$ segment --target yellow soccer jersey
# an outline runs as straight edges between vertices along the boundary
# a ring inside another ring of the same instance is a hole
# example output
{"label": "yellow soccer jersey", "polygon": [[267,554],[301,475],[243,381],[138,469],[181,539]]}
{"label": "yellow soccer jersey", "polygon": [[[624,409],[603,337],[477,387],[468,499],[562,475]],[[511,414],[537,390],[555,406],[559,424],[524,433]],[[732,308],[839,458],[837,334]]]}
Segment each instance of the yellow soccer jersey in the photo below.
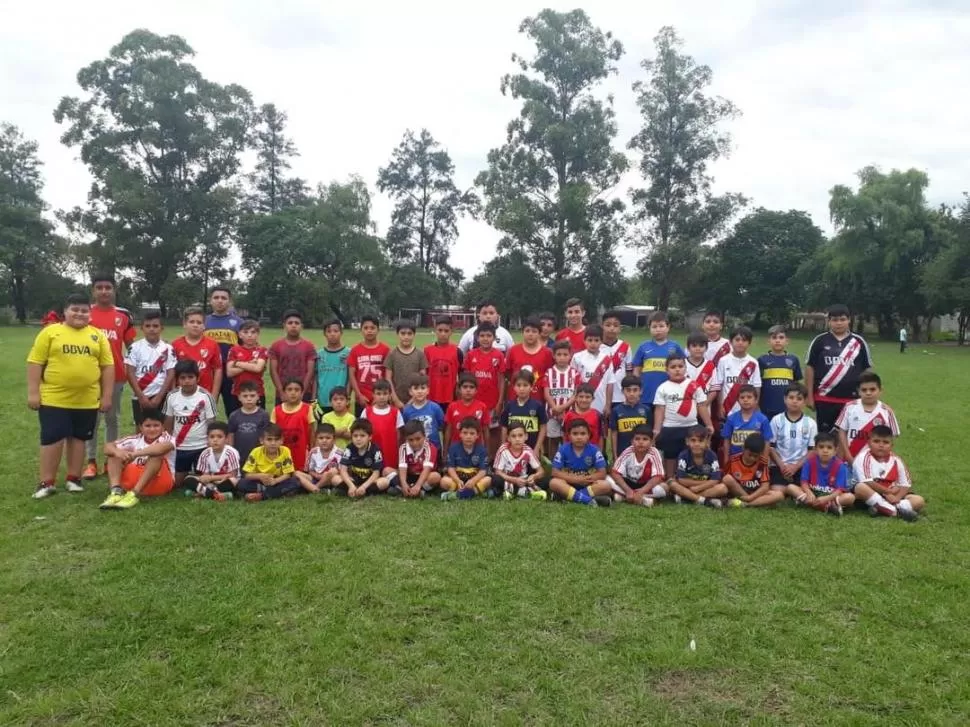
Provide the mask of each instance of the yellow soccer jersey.
{"label": "yellow soccer jersey", "polygon": [[40,389],[41,405],[72,409],[97,409],[100,403],[101,393],[100,381],[102,368],[114,366],[114,359],[109,342],[101,330],[90,325],[80,329],[62,323],[45,326],[37,336],[27,358],[28,363],[44,366]]}
{"label": "yellow soccer jersey", "polygon": [[278,455],[272,458],[267,455],[261,445],[252,450],[243,468],[243,474],[268,474],[275,477],[287,474],[293,474],[295,470],[290,450],[285,446],[280,446]]}
{"label": "yellow soccer jersey", "polygon": [[[322,418],[322,422],[331,424],[338,431],[345,430],[349,430],[355,421],[355,417],[353,413],[347,410],[342,416],[332,411],[325,414]],[[341,449],[347,449],[349,445],[349,440],[344,438],[337,438],[335,441],[335,446]]]}

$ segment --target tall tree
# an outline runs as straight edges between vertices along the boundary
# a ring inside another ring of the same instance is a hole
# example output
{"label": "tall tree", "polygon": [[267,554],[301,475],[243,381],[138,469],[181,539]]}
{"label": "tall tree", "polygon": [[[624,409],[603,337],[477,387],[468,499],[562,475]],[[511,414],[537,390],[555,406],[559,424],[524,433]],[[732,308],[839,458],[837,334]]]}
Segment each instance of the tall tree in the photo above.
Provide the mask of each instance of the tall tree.
{"label": "tall tree", "polygon": [[586,281],[617,279],[615,249],[620,237],[619,217],[624,208],[622,200],[609,196],[627,166],[626,157],[611,146],[617,130],[611,97],[600,99],[595,94],[603,80],[616,71],[616,63],[623,53],[622,44],[592,24],[584,10],[562,13],[547,9],[521,23],[520,30],[536,45],[532,57],[512,56],[520,72],[502,77],[501,92],[523,102],[519,117],[508,123],[506,144],[488,153],[488,168],[476,177],[486,199],[485,213],[488,221],[503,233],[500,251],[523,250],[527,261],[550,287],[557,307],[563,303],[567,281],[571,278]]}
{"label": "tall tree", "polygon": [[257,158],[255,170],[248,176],[253,189],[246,200],[250,211],[260,213],[274,213],[285,207],[306,201],[308,197],[307,185],[303,179],[288,176],[292,158],[300,155],[295,145],[286,135],[287,114],[278,110],[273,103],[262,105],[256,117],[254,142]]}
{"label": "tall tree", "polygon": [[[181,274],[199,274],[191,266],[205,260],[215,263],[226,256],[228,239],[211,231],[224,228],[235,213],[236,195],[230,190],[238,171],[253,114],[249,93],[239,85],[220,85],[205,78],[189,61],[195,53],[181,36],[159,36],[146,30],[135,30],[109,51],[109,56],[82,69],[76,76],[85,98],[64,97],[55,111],[55,121],[68,125],[61,142],[78,148],[94,179],[85,209],[76,208],[63,218],[76,233],[93,239],[91,250],[95,265],[134,270],[144,298],[159,302],[164,311],[168,307],[162,292],[171,277]],[[201,245],[209,249],[204,255],[197,255]]]}
{"label": "tall tree", "polygon": [[925,265],[921,273],[921,290],[927,301],[931,313],[956,316],[958,325],[958,344],[965,345],[970,327],[970,195],[965,195],[963,203],[955,215],[949,207],[941,210],[946,233],[943,238],[943,246],[939,253]]}
{"label": "tall tree", "polygon": [[524,317],[542,310],[549,309],[552,305],[552,293],[539,277],[522,250],[513,250],[495,257],[484,265],[484,269],[470,280],[463,289],[463,301],[466,306],[473,307],[479,301],[489,299],[501,301],[503,315],[511,317]]}
{"label": "tall tree", "polygon": [[646,252],[640,263],[641,270],[657,293],[657,306],[666,311],[675,291],[688,285],[700,256],[702,243],[713,240],[724,228],[744,200],[740,194],[713,195],[709,165],[729,153],[731,137],[720,129],[721,123],[737,116],[739,112],[730,101],[706,95],[712,79],[712,70],[681,51],[682,42],[673,27],[663,27],[655,38],[656,56],[641,63],[649,79],[633,84],[644,125],[628,145],[641,154],[639,168],[647,186],[632,191],[637,240]]}
{"label": "tall tree", "polygon": [[395,204],[387,237],[389,252],[400,261],[418,266],[424,273],[440,280],[453,292],[461,282],[462,272],[449,264],[450,249],[457,236],[457,221],[462,216],[478,217],[480,202],[474,191],[460,191],[454,181],[454,166],[448,152],[440,146],[427,129],[422,129],[417,136],[409,128],[393,153],[388,165],[379,170],[377,184],[378,190],[389,195]]}

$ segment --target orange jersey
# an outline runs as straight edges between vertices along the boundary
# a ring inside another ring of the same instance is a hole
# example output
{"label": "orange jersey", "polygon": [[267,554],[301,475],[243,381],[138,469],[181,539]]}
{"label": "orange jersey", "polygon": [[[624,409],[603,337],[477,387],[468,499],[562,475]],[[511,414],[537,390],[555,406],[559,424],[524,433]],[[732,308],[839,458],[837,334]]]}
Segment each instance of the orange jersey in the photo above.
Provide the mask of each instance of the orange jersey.
{"label": "orange jersey", "polygon": [[748,492],[753,492],[763,485],[769,483],[769,459],[763,456],[759,458],[751,465],[745,464],[742,459],[744,453],[738,453],[731,457],[725,474],[730,475]]}
{"label": "orange jersey", "polygon": [[90,311],[90,325],[102,330],[110,345],[114,359],[115,375],[115,383],[121,383],[126,381],[123,346],[130,346],[136,337],[136,333],[130,312],[124,308],[112,307],[104,309],[92,304]]}

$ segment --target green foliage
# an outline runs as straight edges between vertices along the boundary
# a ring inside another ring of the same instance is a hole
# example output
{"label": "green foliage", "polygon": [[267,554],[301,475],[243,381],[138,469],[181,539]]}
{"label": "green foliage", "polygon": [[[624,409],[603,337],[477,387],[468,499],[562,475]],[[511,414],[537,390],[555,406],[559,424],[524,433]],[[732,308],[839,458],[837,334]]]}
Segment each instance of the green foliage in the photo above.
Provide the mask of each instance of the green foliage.
{"label": "green foliage", "polygon": [[506,144],[488,153],[488,168],[475,179],[485,192],[485,218],[503,234],[501,249],[505,252],[520,250],[552,291],[557,310],[566,297],[564,289],[569,278],[585,281],[587,287],[616,278],[615,248],[621,236],[619,216],[624,208],[622,201],[609,195],[628,166],[625,157],[611,147],[617,131],[611,98],[604,101],[593,95],[600,83],[614,72],[624,49],[620,43],[593,25],[583,10],[561,13],[547,9],[521,23],[520,30],[535,44],[535,54],[530,58],[512,55],[521,72],[502,77],[502,92],[522,102],[521,114],[508,124]]}
{"label": "green foliage", "polygon": [[497,256],[485,264],[483,271],[472,278],[464,287],[462,299],[465,306],[473,308],[479,300],[490,299],[501,301],[503,315],[510,317],[524,317],[553,307],[553,294],[536,273],[524,252],[516,250],[507,253]]}
{"label": "green foliage", "polygon": [[278,110],[274,104],[263,104],[256,115],[253,144],[257,155],[256,169],[248,177],[252,189],[246,201],[248,211],[260,213],[274,213],[286,207],[305,202],[308,198],[307,182],[299,178],[288,177],[287,173],[291,167],[290,159],[299,155],[295,145],[285,134],[287,114]]}
{"label": "green foliage", "polygon": [[957,216],[948,208],[941,211],[941,221],[944,227],[943,247],[937,256],[926,264],[920,273],[921,291],[930,307],[930,312],[941,315],[952,314],[957,317],[958,325],[957,341],[962,345],[966,342],[970,315],[970,196],[966,196]]}

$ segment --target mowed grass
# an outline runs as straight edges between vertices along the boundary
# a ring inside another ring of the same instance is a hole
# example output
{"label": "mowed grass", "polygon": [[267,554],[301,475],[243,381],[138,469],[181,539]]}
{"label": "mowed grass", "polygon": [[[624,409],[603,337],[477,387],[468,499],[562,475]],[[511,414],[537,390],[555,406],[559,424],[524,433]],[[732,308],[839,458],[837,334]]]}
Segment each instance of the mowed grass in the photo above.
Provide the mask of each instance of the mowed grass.
{"label": "mowed grass", "polygon": [[[904,431],[897,445],[929,503],[925,517],[913,525],[854,513],[840,520],[787,506],[768,512],[678,507],[593,509],[553,503],[300,499],[255,505],[188,500],[180,496],[146,502],[130,512],[100,512],[106,485],[101,478],[84,493],[34,502],[37,420],[24,406],[24,357],[36,330],[0,329],[5,358],[0,363],[3,492],[0,513],[0,725],[475,725],[966,724],[970,719],[970,608],[970,535],[965,396],[970,350],[916,345],[903,357],[890,345],[875,345],[876,363]],[[804,356],[804,340],[791,348]]]}

